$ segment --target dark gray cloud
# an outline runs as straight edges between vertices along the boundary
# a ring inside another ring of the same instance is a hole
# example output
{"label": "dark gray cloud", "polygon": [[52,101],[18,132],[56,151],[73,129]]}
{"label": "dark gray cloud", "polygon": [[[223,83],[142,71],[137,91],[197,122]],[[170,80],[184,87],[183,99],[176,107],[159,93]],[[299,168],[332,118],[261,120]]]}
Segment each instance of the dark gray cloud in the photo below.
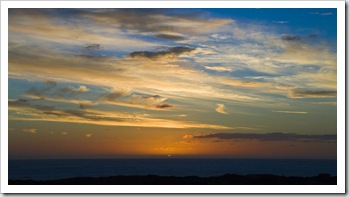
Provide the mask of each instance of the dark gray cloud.
{"label": "dark gray cloud", "polygon": [[201,139],[208,139],[231,140],[251,140],[272,141],[328,141],[326,142],[336,141],[338,135],[334,134],[314,135],[299,134],[293,133],[266,133],[262,134],[256,133],[214,133],[216,134],[200,135],[194,136],[194,138]]}
{"label": "dark gray cloud", "polygon": [[337,95],[337,91],[331,90],[300,90],[294,89],[296,90],[292,90],[292,96],[297,97],[336,97]]}
{"label": "dark gray cloud", "polygon": [[287,41],[300,41],[301,39],[301,37],[299,36],[283,35],[285,36],[281,36],[281,39]]}
{"label": "dark gray cloud", "polygon": [[28,90],[25,94],[29,96],[33,96],[37,98],[44,99],[46,96],[44,94],[49,91],[55,88],[57,84],[57,82],[52,80],[48,80],[44,83],[43,87],[37,88],[38,87],[33,87]]}
{"label": "dark gray cloud", "polygon": [[34,87],[31,88],[24,94],[28,96],[33,96],[37,98],[43,99],[46,97],[42,94],[46,91],[39,90],[38,88]]}
{"label": "dark gray cloud", "polygon": [[173,47],[169,48],[165,51],[154,52],[144,51],[138,51],[130,53],[129,56],[132,58],[147,58],[153,60],[160,59],[158,58],[168,57],[168,56],[172,58],[176,57],[182,54],[190,52],[195,50],[195,48],[187,47],[183,47],[177,46],[179,47]]}
{"label": "dark gray cloud", "polygon": [[101,45],[99,44],[85,44],[87,45],[83,45],[83,49],[88,50],[97,50],[102,49]]}
{"label": "dark gray cloud", "polygon": [[33,109],[41,111],[52,111],[56,108],[52,106],[40,105],[33,105],[31,101],[37,101],[41,99],[34,99],[30,100],[26,99],[18,99],[16,100],[9,100],[8,102],[8,106],[11,107],[15,107],[24,108]]}
{"label": "dark gray cloud", "polygon": [[173,105],[167,104],[160,104],[155,107],[161,109],[165,108],[169,108],[173,107]]}
{"label": "dark gray cloud", "polygon": [[86,105],[82,103],[79,103],[79,105],[80,109],[84,110],[86,107]]}
{"label": "dark gray cloud", "polygon": [[142,98],[147,99],[152,99],[157,100],[155,99],[159,99],[163,98],[159,95],[151,95],[147,96],[141,96]]}
{"label": "dark gray cloud", "polygon": [[155,36],[162,39],[172,40],[177,41],[186,40],[186,38],[182,36],[167,34],[159,34]]}

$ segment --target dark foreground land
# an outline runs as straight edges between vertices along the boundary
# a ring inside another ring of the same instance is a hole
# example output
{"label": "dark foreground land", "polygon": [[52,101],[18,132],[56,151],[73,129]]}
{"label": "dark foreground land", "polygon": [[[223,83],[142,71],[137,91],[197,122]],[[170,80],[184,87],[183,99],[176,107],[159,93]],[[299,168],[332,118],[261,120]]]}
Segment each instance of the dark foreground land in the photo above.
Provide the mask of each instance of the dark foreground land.
{"label": "dark foreground land", "polygon": [[337,177],[326,174],[319,174],[318,176],[306,177],[296,177],[294,176],[290,177],[265,174],[238,175],[234,174],[225,174],[227,175],[212,177],[206,177],[188,176],[184,177],[166,176],[146,175],[148,176],[122,176],[100,177],[93,178],[91,177],[83,177],[71,178],[56,180],[46,180],[42,181],[32,180],[9,180],[9,185],[337,185]]}

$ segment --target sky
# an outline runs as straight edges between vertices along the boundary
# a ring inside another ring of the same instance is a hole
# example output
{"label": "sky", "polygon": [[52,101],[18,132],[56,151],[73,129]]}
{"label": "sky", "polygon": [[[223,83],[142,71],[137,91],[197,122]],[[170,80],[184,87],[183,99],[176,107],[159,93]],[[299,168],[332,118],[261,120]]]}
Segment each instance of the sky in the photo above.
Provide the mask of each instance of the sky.
{"label": "sky", "polygon": [[293,158],[326,159],[336,159],[337,119],[337,59],[336,55],[337,41],[336,9],[241,9],[35,9],[13,9],[9,10],[8,38],[8,108],[8,145],[9,159],[101,158],[165,157]]}

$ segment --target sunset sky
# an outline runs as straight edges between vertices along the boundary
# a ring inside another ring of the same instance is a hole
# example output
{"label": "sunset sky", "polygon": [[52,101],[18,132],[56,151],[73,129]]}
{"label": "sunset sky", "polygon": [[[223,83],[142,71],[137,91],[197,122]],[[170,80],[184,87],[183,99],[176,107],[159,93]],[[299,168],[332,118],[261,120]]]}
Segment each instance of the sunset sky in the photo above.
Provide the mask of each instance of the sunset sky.
{"label": "sunset sky", "polygon": [[258,158],[336,158],[337,120],[337,38],[336,9],[276,9],[9,9],[8,34],[8,78],[9,159],[54,158],[109,158],[132,157],[205,157]]}

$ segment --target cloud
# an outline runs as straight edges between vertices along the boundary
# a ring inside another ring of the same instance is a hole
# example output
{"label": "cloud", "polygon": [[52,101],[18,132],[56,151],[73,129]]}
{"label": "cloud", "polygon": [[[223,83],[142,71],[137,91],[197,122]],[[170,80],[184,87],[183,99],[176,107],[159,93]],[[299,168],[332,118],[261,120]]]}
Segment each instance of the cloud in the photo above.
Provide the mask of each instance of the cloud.
{"label": "cloud", "polygon": [[22,129],[23,132],[31,133],[32,134],[36,134],[37,133],[37,129],[33,128],[28,128],[30,129]]}
{"label": "cloud", "polygon": [[120,29],[133,30],[134,33],[149,33],[157,35],[160,33],[163,34],[173,33],[190,34],[188,35],[196,34],[200,34],[212,32],[227,24],[233,23],[233,20],[225,19],[214,19],[208,20],[201,16],[201,13],[195,12],[182,14],[183,10],[179,10],[175,13],[171,14],[166,14],[166,9],[101,9],[90,11],[87,10],[79,15],[89,18],[98,23],[104,24],[107,26]]}
{"label": "cloud", "polygon": [[33,87],[26,91],[25,96],[32,98],[39,99],[48,99],[48,100],[56,98],[68,97],[72,97],[79,94],[87,92],[89,90],[86,86],[82,85],[76,88],[77,87],[68,86],[64,86],[59,88],[55,87],[58,85],[55,81],[46,81],[43,87]]}
{"label": "cloud", "polygon": [[293,114],[306,114],[309,112],[299,111],[275,111],[273,110],[272,112],[282,113]]}
{"label": "cloud", "polygon": [[337,95],[337,91],[335,90],[300,90],[294,89],[296,90],[292,90],[289,95],[292,98],[314,98],[331,97],[336,97]]}
{"label": "cloud", "polygon": [[286,24],[290,21],[272,21],[273,23],[282,24]]}
{"label": "cloud", "polygon": [[317,15],[324,16],[333,15],[333,13],[331,12],[323,12],[325,13],[317,12],[311,12],[309,13],[313,15]]}
{"label": "cloud", "polygon": [[121,106],[137,108],[154,110],[159,109],[163,110],[168,108],[172,108],[173,106],[174,105],[163,103],[161,103],[167,100],[168,99],[159,95],[143,95],[131,94],[130,96],[130,91],[125,89],[119,89],[121,90],[110,93],[104,95],[100,97],[102,101],[103,100],[106,101],[110,104]]}
{"label": "cloud", "polygon": [[98,50],[102,49],[101,45],[99,44],[85,44],[84,46],[83,44],[83,49],[90,51],[91,50]]}
{"label": "cloud", "polygon": [[210,70],[221,72],[225,72],[225,71],[229,72],[233,71],[233,69],[229,67],[215,66],[204,66],[205,69]]}
{"label": "cloud", "polygon": [[323,16],[332,15],[334,14],[331,12],[327,12],[326,13],[322,13],[319,15]]}
{"label": "cloud", "polygon": [[216,112],[223,114],[228,114],[225,110],[225,105],[223,104],[217,104],[217,108],[216,109],[215,108]]}
{"label": "cloud", "polygon": [[188,135],[184,135],[183,138],[184,139],[191,139],[195,136],[191,135],[187,134]]}
{"label": "cloud", "polygon": [[165,51],[155,52],[143,51],[139,51],[133,52],[129,54],[129,57],[134,58],[145,58],[153,60],[155,60],[163,58],[172,59],[182,54],[190,52],[195,50],[195,48],[185,47],[181,47],[177,46],[179,47],[173,47],[169,48]]}
{"label": "cloud", "polygon": [[338,135],[334,134],[314,135],[299,134],[293,133],[266,133],[262,134],[258,133],[213,133],[215,134],[202,135],[198,135],[194,136],[194,138],[199,139],[207,139],[214,138],[212,139],[231,140],[251,140],[272,141],[314,141],[327,142],[331,142],[336,141]]}
{"label": "cloud", "polygon": [[[122,46],[125,49],[134,49],[140,46],[154,46],[154,43],[144,41],[134,38],[129,38],[126,36],[115,31],[115,26],[112,26],[106,21],[102,28],[101,28],[101,24],[94,23],[90,18],[85,17],[82,10],[72,9],[10,9],[9,14],[9,31],[12,38],[18,37],[21,42],[31,42],[33,41],[41,43],[46,43],[75,46],[78,45],[87,44],[84,46],[92,45],[93,50],[96,50],[96,45],[93,47],[94,43],[86,44],[92,41],[96,42],[103,46],[115,48],[116,42],[118,47]],[[104,34],[99,32],[103,29]],[[63,10],[64,14],[61,13]]]}
{"label": "cloud", "polygon": [[299,41],[302,39],[300,38],[302,37],[298,36],[284,35],[280,37],[282,38],[280,39],[287,41]]}
{"label": "cloud", "polygon": [[159,34],[155,36],[162,39],[172,40],[177,41],[186,40],[186,37],[181,36],[177,35],[165,34]]}
{"label": "cloud", "polygon": [[337,102],[312,102],[312,104],[316,104],[327,105],[337,105]]}
{"label": "cloud", "polygon": [[33,87],[29,89],[26,93],[26,95],[40,99],[44,99],[45,98],[44,94],[49,91],[56,87],[57,83],[56,81],[51,80],[47,80],[46,82],[45,80],[44,86],[40,88]]}
{"label": "cloud", "polygon": [[105,94],[100,97],[100,99],[105,100],[110,102],[114,102],[118,100],[121,97],[129,94],[131,90],[127,89],[119,88],[121,89],[113,90],[112,91],[112,92]]}
{"label": "cloud", "polygon": [[[43,9],[32,9],[32,13],[24,9],[18,14],[10,14],[9,19],[9,79],[26,79],[34,81],[47,79],[78,84],[69,87],[79,89],[80,84],[102,87],[111,89],[115,87],[124,88],[133,92],[125,95],[116,91],[103,94],[98,102],[142,109],[160,110],[175,109],[170,107],[156,108],[160,106],[173,105],[162,102],[153,102],[147,106],[151,99],[141,98],[145,95],[159,95],[176,103],[176,109],[194,109],[188,104],[195,104],[208,99],[213,101],[208,106],[227,101],[236,102],[246,105],[266,106],[281,100],[278,95],[286,95],[292,98],[319,97],[319,94],[307,94],[291,91],[295,89],[336,91],[336,54],[320,41],[316,46],[298,42],[286,42],[280,39],[281,35],[273,27],[249,23],[235,23],[231,20],[223,19],[207,19],[208,15],[182,14],[176,12],[169,14],[166,10],[148,9],[143,10],[133,9],[89,9],[85,10]],[[61,87],[56,87],[43,93],[37,86],[32,92],[32,98],[43,98],[61,102],[65,99],[78,104],[79,108],[85,110],[88,103],[70,98],[75,94],[58,92]],[[177,38],[172,36],[184,37],[186,45],[178,46]],[[91,95],[99,96],[93,91],[72,98],[80,98]],[[303,65],[316,65],[316,69],[306,70]],[[217,71],[217,73],[203,72],[203,68]],[[61,10],[69,11],[70,15],[60,15]],[[160,36],[167,40],[158,39],[154,42],[153,36]],[[172,58],[185,56],[174,61],[165,61]],[[143,60],[166,60],[156,62]],[[113,109],[118,107],[109,106]]]}
{"label": "cloud", "polygon": [[34,105],[29,102],[25,101],[12,100],[8,102],[9,104],[9,111],[15,111],[21,115],[14,117],[9,117],[9,120],[43,121],[61,122],[65,122],[85,124],[90,124],[112,126],[121,126],[144,127],[167,128],[192,128],[215,129],[232,129],[229,127],[218,125],[208,124],[204,124],[188,121],[180,121],[164,119],[160,119],[147,116],[143,116],[124,112],[116,111],[106,111],[86,109],[82,110],[60,109],[54,106],[40,105]]}
{"label": "cloud", "polygon": [[87,134],[86,133],[85,137],[88,138],[92,137],[93,134],[91,133]]}
{"label": "cloud", "polygon": [[155,108],[160,108],[161,109],[165,108],[169,108],[173,107],[173,105],[167,104],[160,104],[155,106],[157,107]]}
{"label": "cloud", "polygon": [[133,96],[126,100],[126,104],[130,104],[135,106],[136,107],[144,108],[149,109],[161,109],[172,108],[173,106],[173,105],[162,103],[163,102],[167,100],[167,98],[162,97],[158,95],[149,95],[147,96]]}
{"label": "cloud", "polygon": [[100,55],[84,54],[78,54],[73,56],[83,59],[95,61],[105,61],[110,60],[113,58],[105,55]]}
{"label": "cloud", "polygon": [[65,87],[61,87],[59,90],[60,93],[64,94],[68,94],[72,95],[86,92],[89,90],[86,86],[80,86],[77,88],[69,86],[63,86]]}

